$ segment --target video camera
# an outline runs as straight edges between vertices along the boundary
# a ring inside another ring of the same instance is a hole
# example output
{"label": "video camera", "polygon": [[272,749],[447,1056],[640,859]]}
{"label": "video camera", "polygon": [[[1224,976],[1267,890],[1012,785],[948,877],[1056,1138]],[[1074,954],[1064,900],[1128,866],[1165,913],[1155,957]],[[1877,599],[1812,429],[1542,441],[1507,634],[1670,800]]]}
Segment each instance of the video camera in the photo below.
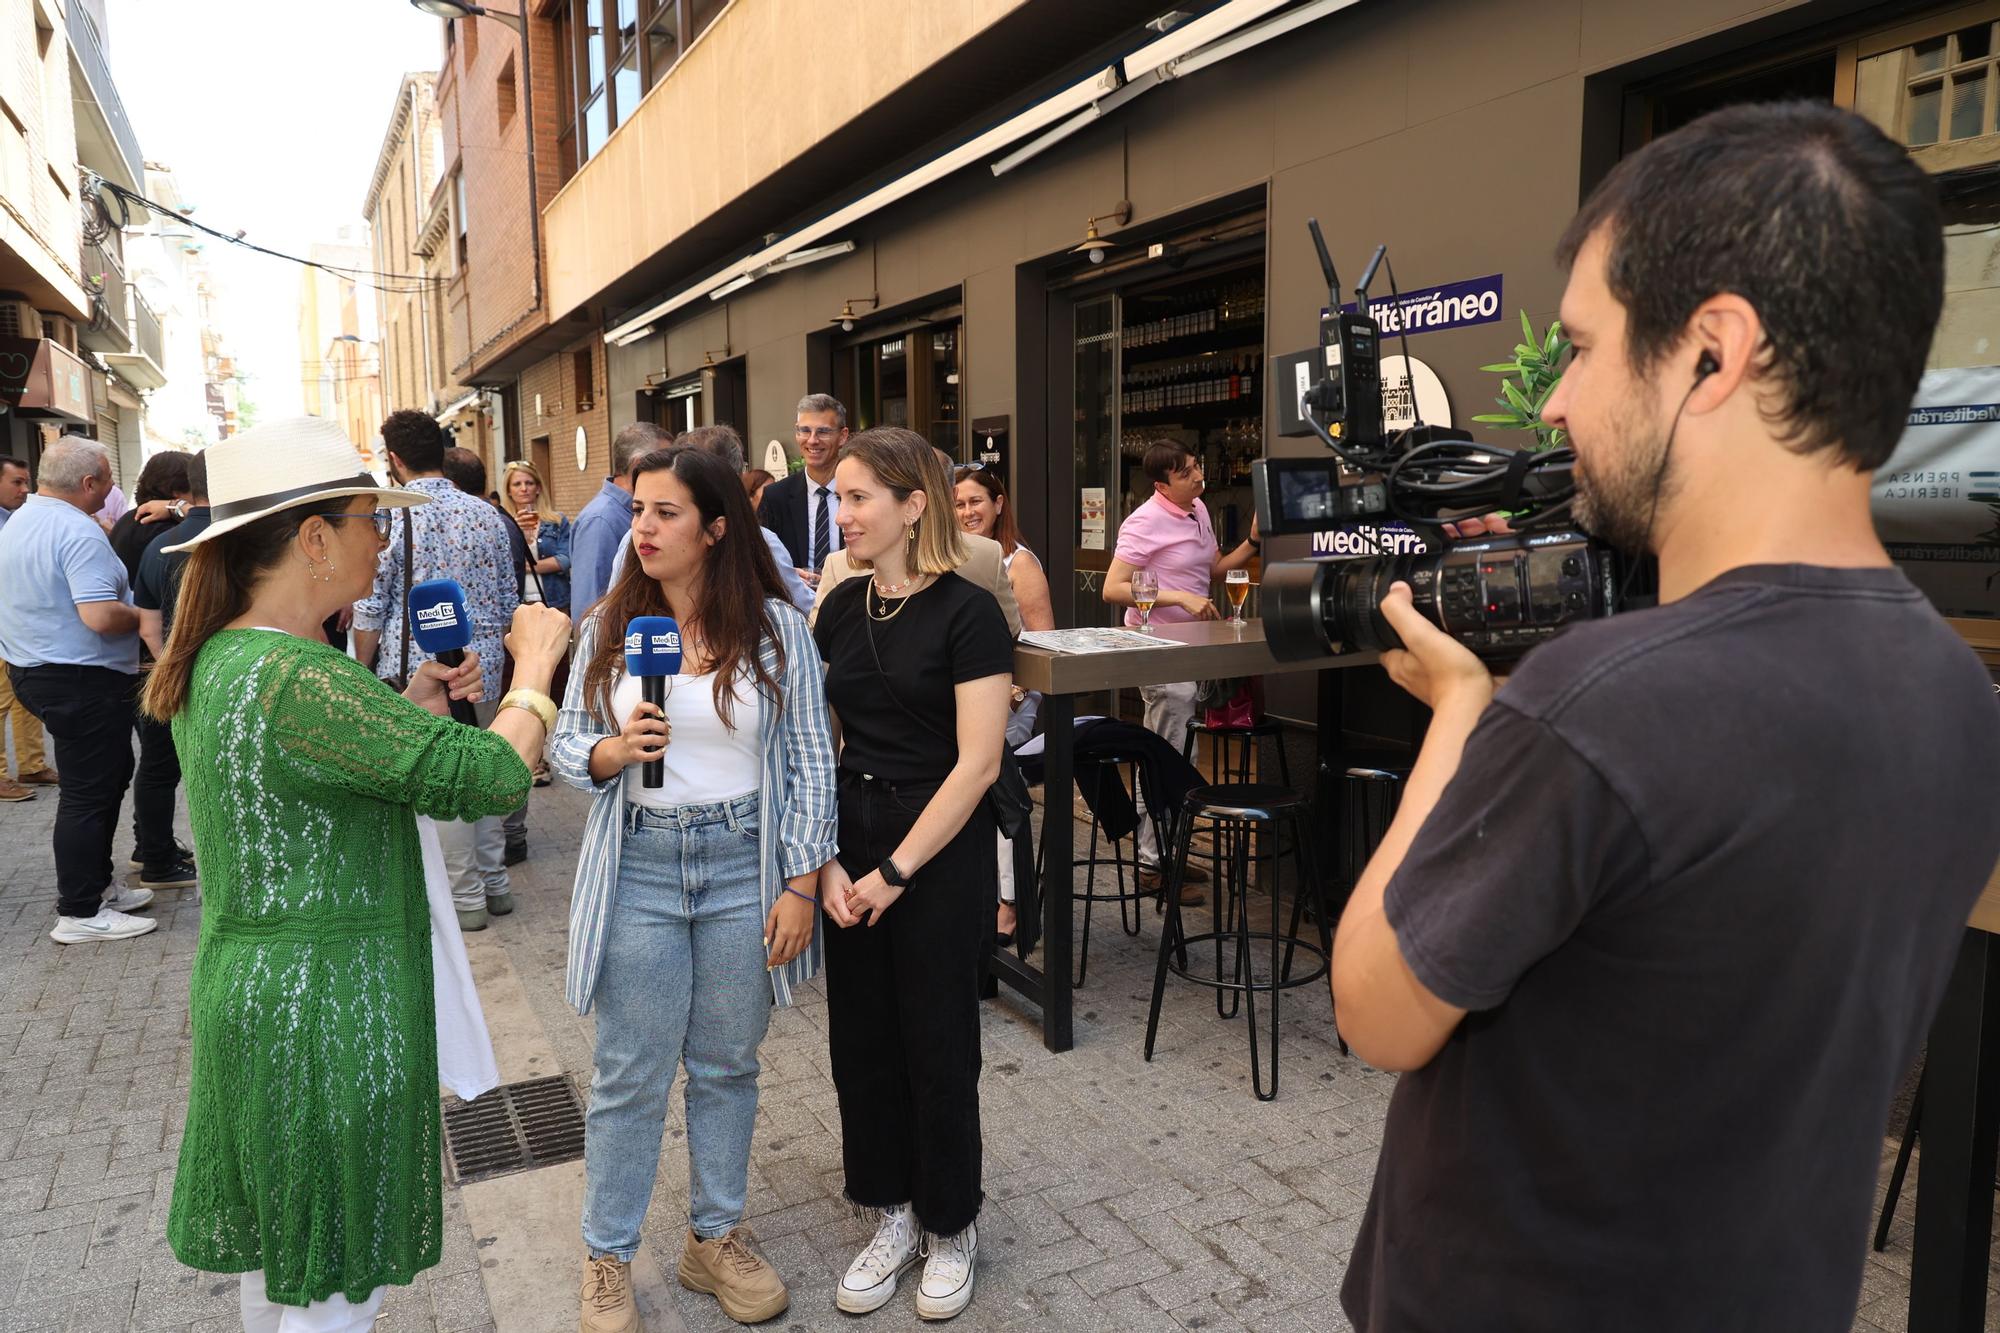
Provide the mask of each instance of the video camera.
{"label": "video camera", "polygon": [[1301,416],[1334,456],[1259,460],[1252,471],[1258,527],[1265,537],[1331,531],[1356,522],[1398,520],[1438,532],[1455,519],[1507,510],[1513,532],[1450,543],[1428,553],[1274,562],[1263,573],[1263,611],[1267,640],[1281,661],[1403,646],[1380,612],[1381,601],[1395,581],[1408,582],[1417,611],[1486,660],[1515,659],[1576,620],[1601,617],[1618,609],[1624,565],[1616,551],[1570,525],[1574,454],[1566,448],[1532,452],[1477,444],[1464,434],[1420,422],[1385,437],[1378,323],[1370,316],[1367,290],[1386,257],[1386,246],[1377,246],[1356,288],[1353,310],[1342,308],[1339,280],[1316,218],[1307,221],[1329,290],[1320,323],[1320,346],[1327,373],[1305,390]]}

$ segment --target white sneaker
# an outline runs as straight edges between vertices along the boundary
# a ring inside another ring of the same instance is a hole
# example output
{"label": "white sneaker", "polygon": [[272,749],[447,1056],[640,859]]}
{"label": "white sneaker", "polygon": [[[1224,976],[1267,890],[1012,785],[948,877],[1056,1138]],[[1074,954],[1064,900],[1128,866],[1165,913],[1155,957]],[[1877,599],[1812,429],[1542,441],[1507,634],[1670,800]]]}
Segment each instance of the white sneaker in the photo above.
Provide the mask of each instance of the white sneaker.
{"label": "white sneaker", "polygon": [[157,928],[157,920],[136,917],[108,907],[101,907],[97,914],[90,918],[62,917],[50,934],[50,939],[63,944],[129,938],[151,932]]}
{"label": "white sneaker", "polygon": [[920,1255],[920,1232],[910,1203],[882,1210],[882,1219],[876,1235],[850,1266],[838,1286],[836,1303],[839,1309],[847,1313],[862,1314],[877,1310],[894,1296],[899,1276],[912,1265]]}
{"label": "white sneaker", "polygon": [[977,1244],[976,1225],[969,1225],[957,1236],[941,1237],[925,1233],[927,1257],[916,1301],[917,1314],[924,1320],[943,1320],[953,1318],[967,1307],[973,1294]]}
{"label": "white sneaker", "polygon": [[142,886],[137,888],[114,885],[107,889],[102,899],[101,907],[119,912],[130,912],[149,906],[155,897],[154,890]]}

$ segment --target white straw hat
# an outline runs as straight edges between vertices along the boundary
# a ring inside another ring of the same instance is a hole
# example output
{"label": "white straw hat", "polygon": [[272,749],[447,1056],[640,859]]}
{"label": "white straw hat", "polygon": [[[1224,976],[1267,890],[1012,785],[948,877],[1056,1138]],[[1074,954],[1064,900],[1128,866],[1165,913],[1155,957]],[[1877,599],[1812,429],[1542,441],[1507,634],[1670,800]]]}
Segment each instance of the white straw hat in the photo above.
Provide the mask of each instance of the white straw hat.
{"label": "white straw hat", "polygon": [[327,419],[305,416],[264,422],[204,449],[211,507],[211,524],[193,539],[162,549],[169,553],[185,551],[276,512],[314,501],[373,495],[382,507],[409,507],[430,501],[422,492],[382,487],[360,467],[361,458],[339,425]]}

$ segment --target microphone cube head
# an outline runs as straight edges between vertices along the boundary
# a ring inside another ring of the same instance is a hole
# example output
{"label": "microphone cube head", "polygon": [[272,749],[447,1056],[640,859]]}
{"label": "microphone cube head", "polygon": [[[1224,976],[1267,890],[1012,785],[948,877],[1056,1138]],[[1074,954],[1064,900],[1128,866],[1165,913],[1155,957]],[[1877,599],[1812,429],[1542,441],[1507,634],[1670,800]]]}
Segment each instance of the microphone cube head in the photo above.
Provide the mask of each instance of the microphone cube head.
{"label": "microphone cube head", "polygon": [[674,675],[679,672],[682,660],[681,637],[677,622],[672,617],[656,616],[635,617],[629,622],[625,638],[626,673],[633,677]]}
{"label": "microphone cube head", "polygon": [[421,650],[434,656],[442,652],[465,649],[472,641],[472,626],[464,592],[459,583],[450,579],[432,579],[415,584],[410,590],[410,617],[412,637]]}

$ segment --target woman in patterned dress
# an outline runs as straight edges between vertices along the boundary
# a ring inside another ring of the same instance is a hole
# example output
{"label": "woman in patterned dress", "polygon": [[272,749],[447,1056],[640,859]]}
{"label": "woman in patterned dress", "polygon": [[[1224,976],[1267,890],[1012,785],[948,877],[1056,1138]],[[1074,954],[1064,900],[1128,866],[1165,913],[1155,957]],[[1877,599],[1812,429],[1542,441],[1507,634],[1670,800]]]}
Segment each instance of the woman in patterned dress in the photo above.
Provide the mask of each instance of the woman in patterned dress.
{"label": "woman in patterned dress", "polygon": [[508,637],[517,687],[486,732],[446,717],[448,697],[478,698],[482,673],[475,654],[456,670],[426,662],[401,697],[321,637],[321,622],[371,588],[390,507],[424,502],[415,492],[377,489],[336,424],[310,418],[268,423],[207,449],[214,523],[189,546],[173,632],[145,690],[145,710],[171,725],[184,765],[192,830],[203,865],[205,898],[191,985],[192,1087],[167,1231],[176,1256],[195,1269],[239,1273],[246,1333],[346,1333],[369,1328],[390,1282],[403,1284],[439,1260],[442,1227],[436,1032],[429,916],[414,816],[460,819],[503,813],[522,802],[554,710],[546,689],[568,643],[568,619],[551,608],[521,607]]}

